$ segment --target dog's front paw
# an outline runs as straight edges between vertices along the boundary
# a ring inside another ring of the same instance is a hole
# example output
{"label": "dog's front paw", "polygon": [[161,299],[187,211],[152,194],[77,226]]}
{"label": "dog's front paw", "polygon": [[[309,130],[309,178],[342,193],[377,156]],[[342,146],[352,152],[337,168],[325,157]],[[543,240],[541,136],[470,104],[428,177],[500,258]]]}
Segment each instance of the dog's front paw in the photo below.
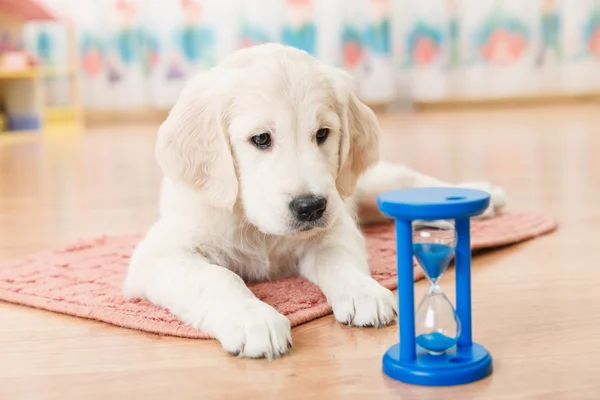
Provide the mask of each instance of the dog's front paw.
{"label": "dog's front paw", "polygon": [[354,282],[340,283],[339,290],[335,295],[330,298],[330,303],[332,307],[336,320],[342,323],[354,326],[367,327],[379,327],[387,325],[394,320],[397,315],[396,297],[391,291],[385,288],[369,276],[364,276]]}
{"label": "dog's front paw", "polygon": [[250,299],[236,305],[234,311],[221,315],[216,337],[220,342],[223,348],[230,353],[240,357],[251,358],[276,358],[290,351],[292,344],[290,323],[288,319],[276,311],[273,307],[256,299]]}
{"label": "dog's front paw", "polygon": [[501,187],[495,186],[488,182],[465,182],[456,186],[464,188],[480,190],[484,191],[490,194],[490,204],[488,208],[481,214],[476,217],[478,218],[486,218],[493,217],[506,207],[507,201],[507,197],[505,191]]}

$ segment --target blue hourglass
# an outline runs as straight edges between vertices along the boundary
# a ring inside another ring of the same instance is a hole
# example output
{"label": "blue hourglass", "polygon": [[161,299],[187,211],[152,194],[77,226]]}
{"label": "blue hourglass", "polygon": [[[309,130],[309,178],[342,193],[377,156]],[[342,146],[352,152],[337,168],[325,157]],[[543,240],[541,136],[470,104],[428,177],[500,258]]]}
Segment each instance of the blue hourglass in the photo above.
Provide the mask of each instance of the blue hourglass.
{"label": "blue hourglass", "polygon": [[[444,386],[468,383],[484,378],[492,373],[492,357],[484,347],[472,341],[471,318],[471,290],[470,275],[471,259],[470,236],[470,217],[481,214],[490,204],[490,195],[483,191],[455,188],[416,188],[383,193],[378,198],[378,207],[387,216],[395,219],[396,226],[400,341],[389,349],[383,357],[383,372],[391,378],[408,383],[432,386]],[[456,311],[438,284],[440,279],[454,257],[456,260]],[[429,289],[415,312],[414,300],[413,255],[430,282]]]}

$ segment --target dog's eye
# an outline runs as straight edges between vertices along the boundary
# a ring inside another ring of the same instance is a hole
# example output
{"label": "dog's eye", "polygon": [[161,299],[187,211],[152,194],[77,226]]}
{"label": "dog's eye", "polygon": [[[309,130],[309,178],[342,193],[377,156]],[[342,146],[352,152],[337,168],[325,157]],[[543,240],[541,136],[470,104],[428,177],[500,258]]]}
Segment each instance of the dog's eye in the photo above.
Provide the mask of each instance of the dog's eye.
{"label": "dog's eye", "polygon": [[261,134],[253,136],[251,138],[252,143],[257,147],[261,149],[265,149],[271,146],[271,135],[268,133],[261,133]]}
{"label": "dog's eye", "polygon": [[319,145],[325,142],[329,134],[329,129],[327,128],[322,128],[318,130],[316,134],[316,138],[317,142]]}

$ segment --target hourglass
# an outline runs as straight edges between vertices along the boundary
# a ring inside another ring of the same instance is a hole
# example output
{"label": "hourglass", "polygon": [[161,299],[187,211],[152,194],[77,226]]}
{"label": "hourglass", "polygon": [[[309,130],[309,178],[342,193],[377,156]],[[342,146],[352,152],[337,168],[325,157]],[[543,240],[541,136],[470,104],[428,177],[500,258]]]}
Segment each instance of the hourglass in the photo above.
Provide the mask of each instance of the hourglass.
{"label": "hourglass", "polygon": [[[470,268],[471,260],[470,237],[470,217],[480,214],[489,206],[490,198],[488,193],[476,190],[453,188],[416,188],[383,193],[378,198],[378,207],[386,215],[396,220],[400,342],[389,349],[383,357],[383,371],[392,378],[409,383],[433,386],[442,386],[462,384],[485,378],[492,373],[492,358],[484,347],[472,341]],[[456,310],[441,288],[440,279],[455,256],[456,260]],[[426,275],[430,285],[415,313],[414,299],[413,256]]]}

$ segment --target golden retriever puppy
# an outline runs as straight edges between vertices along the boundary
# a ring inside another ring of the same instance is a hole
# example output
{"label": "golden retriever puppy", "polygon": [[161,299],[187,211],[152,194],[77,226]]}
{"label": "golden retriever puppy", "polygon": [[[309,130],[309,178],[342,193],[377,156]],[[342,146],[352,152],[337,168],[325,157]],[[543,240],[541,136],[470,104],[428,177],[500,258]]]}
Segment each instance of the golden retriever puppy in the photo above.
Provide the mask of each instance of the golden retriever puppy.
{"label": "golden retriever puppy", "polygon": [[[315,284],[324,292],[338,322],[363,327],[381,327],[393,321],[397,314],[395,295],[370,277],[364,240],[355,217],[354,204],[370,210],[370,218],[382,216],[373,212],[376,195],[382,191],[409,187],[449,185],[400,166],[388,164],[377,164],[380,129],[374,113],[354,95],[350,76],[296,49],[276,44],[268,44],[234,52],[213,69],[192,79],[185,88],[158,132],[156,156],[164,175],[160,206],[160,217],[137,247],[132,257],[125,284],[127,296],[143,298],[168,309],[186,323],[215,337],[227,351],[242,357],[277,357],[289,352],[292,344],[289,320],[270,306],[258,300],[246,286],[244,280],[266,280],[299,274]],[[504,194],[486,183],[470,185],[493,192],[494,203],[485,214],[490,215],[504,204]]]}

